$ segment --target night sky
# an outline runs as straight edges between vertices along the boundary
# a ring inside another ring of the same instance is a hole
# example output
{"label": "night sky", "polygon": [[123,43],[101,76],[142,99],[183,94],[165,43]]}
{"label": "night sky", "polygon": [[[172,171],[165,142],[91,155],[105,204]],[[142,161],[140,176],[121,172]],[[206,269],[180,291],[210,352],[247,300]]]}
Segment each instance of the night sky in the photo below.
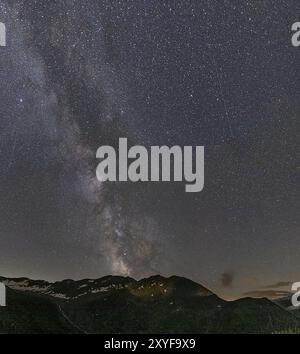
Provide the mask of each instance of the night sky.
{"label": "night sky", "polygon": [[[300,49],[291,45],[291,25],[300,19],[300,4],[298,0],[282,1],[170,1],[0,0],[0,21],[7,25],[7,46],[0,48],[0,272],[2,276],[24,276],[49,280],[95,278],[109,274],[127,275],[138,278],[156,274],[185,276],[198,282],[229,299],[265,289],[269,293],[281,286],[300,280],[299,189]],[[96,149],[102,145],[117,146],[119,137],[127,137],[131,145],[205,145],[205,187],[201,193],[184,193],[184,183],[99,183],[96,178]]]}

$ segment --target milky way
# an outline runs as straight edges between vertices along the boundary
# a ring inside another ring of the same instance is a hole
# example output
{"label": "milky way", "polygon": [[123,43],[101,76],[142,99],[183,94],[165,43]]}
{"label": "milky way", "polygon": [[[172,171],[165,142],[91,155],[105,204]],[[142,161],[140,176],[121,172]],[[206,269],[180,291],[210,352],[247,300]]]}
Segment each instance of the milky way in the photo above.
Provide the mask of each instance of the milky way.
{"label": "milky way", "polygon": [[[299,156],[298,139],[300,106],[299,101],[300,80],[298,70],[300,51],[291,46],[291,25],[300,6],[298,1],[223,2],[201,1],[182,2],[164,1],[4,1],[0,1],[0,20],[7,26],[7,46],[0,48],[0,114],[1,118],[0,221],[0,267],[2,275],[51,279],[97,277],[108,274],[130,275],[138,278],[158,273],[183,275],[199,282],[226,296],[234,296],[279,282],[300,281],[298,252],[299,246]],[[131,144],[152,145],[204,145],[206,149],[205,164],[205,190],[200,193],[185,193],[182,183],[99,183],[96,178],[96,149],[102,145],[117,146],[119,137],[127,137]],[[229,275],[231,280],[224,285],[224,275]]]}

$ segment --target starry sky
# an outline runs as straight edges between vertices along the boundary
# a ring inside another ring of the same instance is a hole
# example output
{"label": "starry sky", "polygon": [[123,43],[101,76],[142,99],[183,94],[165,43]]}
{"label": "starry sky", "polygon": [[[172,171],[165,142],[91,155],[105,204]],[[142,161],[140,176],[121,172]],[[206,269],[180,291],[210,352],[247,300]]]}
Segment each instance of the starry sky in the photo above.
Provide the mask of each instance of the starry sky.
{"label": "starry sky", "polygon": [[[299,258],[299,176],[300,50],[291,45],[291,25],[300,19],[300,1],[235,1],[197,0],[193,1],[37,0],[0,0],[0,21],[7,25],[7,46],[0,48],[0,267],[2,276],[24,276],[49,280],[95,278],[109,274],[127,275],[138,278],[156,274],[185,276],[198,282],[229,299],[265,291],[269,294],[280,289],[288,289],[290,282],[300,281]],[[205,189],[200,193],[184,193],[184,183],[99,183],[96,178],[96,149],[102,145],[117,146],[119,137],[127,137],[131,145],[205,145]]]}

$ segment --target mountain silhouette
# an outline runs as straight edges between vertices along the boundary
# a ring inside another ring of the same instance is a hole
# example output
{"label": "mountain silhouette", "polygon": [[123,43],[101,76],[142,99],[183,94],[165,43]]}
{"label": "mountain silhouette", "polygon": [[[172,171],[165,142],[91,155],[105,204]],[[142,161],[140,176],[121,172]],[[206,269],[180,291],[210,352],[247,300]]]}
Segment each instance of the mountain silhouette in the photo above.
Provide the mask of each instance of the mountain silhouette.
{"label": "mountain silhouette", "polygon": [[40,280],[33,280],[25,278],[0,278],[7,288],[7,307],[0,307],[0,333],[104,333],[108,334],[119,333],[269,333],[300,328],[300,319],[294,316],[277,304],[267,299],[259,299],[245,298],[230,302],[222,299],[201,285],[183,277],[173,276],[168,278],[157,275],[137,281],[131,277],[109,276],[98,279],[85,279],[77,281],[69,279],[52,283]]}

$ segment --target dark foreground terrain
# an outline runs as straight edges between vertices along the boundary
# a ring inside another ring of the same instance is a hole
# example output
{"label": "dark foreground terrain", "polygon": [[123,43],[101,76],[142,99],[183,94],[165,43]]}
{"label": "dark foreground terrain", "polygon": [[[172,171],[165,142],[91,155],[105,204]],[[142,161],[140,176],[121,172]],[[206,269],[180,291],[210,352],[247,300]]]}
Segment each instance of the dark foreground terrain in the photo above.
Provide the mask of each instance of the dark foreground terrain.
{"label": "dark foreground terrain", "polygon": [[202,286],[187,279],[178,277],[165,278],[160,276],[156,276],[139,281],[129,278],[108,276],[100,279],[75,281],[70,280],[54,283],[30,280],[25,278],[13,279],[0,278],[7,286],[7,307],[0,307],[0,333],[156,333],[271,333],[297,330],[300,326],[300,320],[293,314],[286,311],[278,305],[266,299],[255,299],[247,298],[231,302],[226,302]]}

